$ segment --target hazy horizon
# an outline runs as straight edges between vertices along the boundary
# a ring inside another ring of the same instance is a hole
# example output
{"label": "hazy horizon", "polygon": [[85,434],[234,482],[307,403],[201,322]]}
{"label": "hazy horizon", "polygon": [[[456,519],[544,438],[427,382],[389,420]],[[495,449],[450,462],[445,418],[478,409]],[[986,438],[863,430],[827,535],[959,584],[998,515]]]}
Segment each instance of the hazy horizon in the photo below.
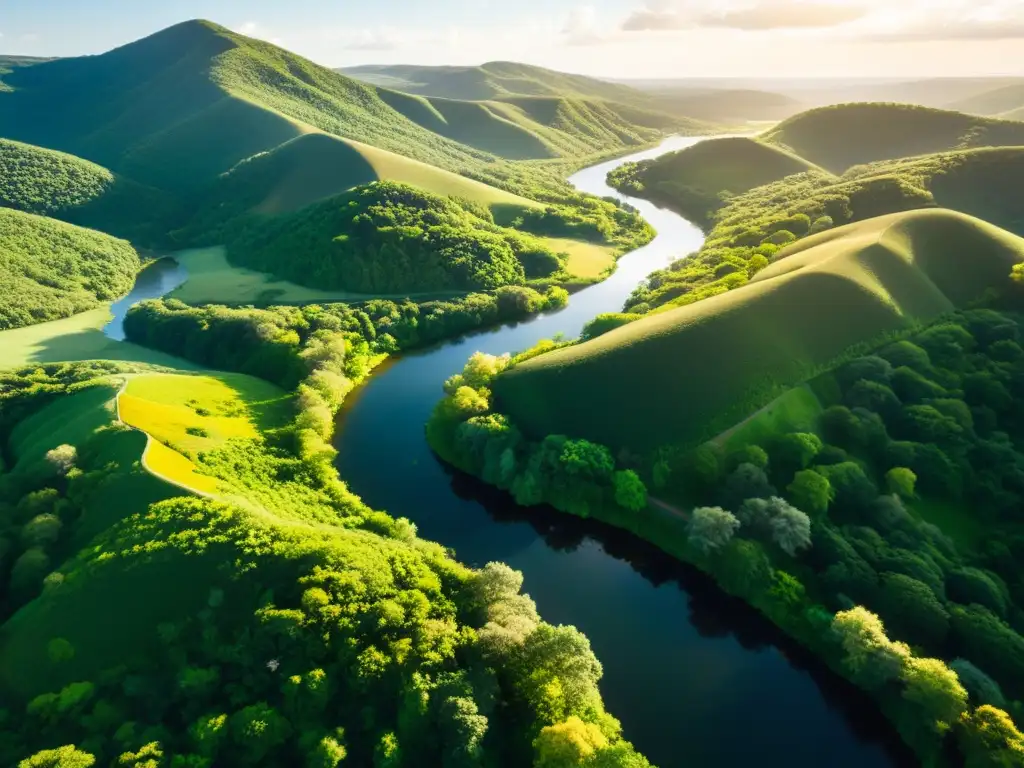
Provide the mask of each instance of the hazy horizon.
{"label": "hazy horizon", "polygon": [[390,64],[472,66],[492,60],[511,60],[597,77],[624,79],[683,79],[706,78],[786,79],[1024,76],[1017,57],[1024,37],[1024,4],[1016,0],[907,0],[896,7],[881,0],[600,0],[582,4],[560,0],[522,0],[515,4],[499,4],[489,0],[439,0],[428,8],[415,0],[391,0],[368,7],[324,7],[312,0],[295,0],[285,7],[262,0],[170,0],[158,7],[142,7],[127,0],[107,0],[102,14],[73,0],[52,0],[45,9],[37,6],[8,8],[0,22],[0,50],[6,55],[61,57],[101,53],[191,18],[205,18],[246,35],[267,40],[330,67]]}

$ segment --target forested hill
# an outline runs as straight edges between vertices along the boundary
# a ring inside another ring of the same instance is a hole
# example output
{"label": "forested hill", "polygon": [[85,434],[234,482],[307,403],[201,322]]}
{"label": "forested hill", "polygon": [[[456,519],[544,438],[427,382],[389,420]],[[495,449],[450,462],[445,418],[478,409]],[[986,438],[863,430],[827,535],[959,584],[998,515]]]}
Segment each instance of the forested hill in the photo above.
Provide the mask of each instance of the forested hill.
{"label": "forested hill", "polygon": [[860,103],[839,105],[811,110],[790,118],[762,136],[764,140],[789,149],[809,161],[838,174],[859,164],[952,150],[991,146],[1024,146],[1024,123],[980,117],[956,112],[903,104],[879,103]]}
{"label": "forested hill", "polygon": [[[71,152],[149,186],[181,190],[199,187],[242,160],[311,131],[320,131],[407,156],[447,170],[480,174],[498,165],[498,157],[517,159],[574,157],[646,143],[677,126],[666,119],[659,127],[635,126],[620,117],[611,130],[589,142],[559,142],[539,133],[538,122],[481,109],[479,105],[453,101],[441,108],[419,97],[384,90],[346,77],[266,42],[251,39],[206,21],[187,21],[99,56],[64,59],[13,70],[3,78],[8,90],[0,91],[0,136]],[[63,119],[53,120],[53,109],[59,103]],[[561,126],[544,126],[552,135],[562,132]]]}

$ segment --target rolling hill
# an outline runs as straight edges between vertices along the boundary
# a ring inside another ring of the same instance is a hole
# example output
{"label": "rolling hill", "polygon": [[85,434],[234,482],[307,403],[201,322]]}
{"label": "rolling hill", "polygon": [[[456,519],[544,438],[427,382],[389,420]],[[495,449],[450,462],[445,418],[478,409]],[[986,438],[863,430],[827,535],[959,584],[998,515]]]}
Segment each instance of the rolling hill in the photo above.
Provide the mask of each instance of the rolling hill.
{"label": "rolling hill", "polygon": [[69,154],[12,141],[0,139],[0,206],[54,218],[133,240],[145,245],[151,244],[162,236],[165,224],[178,210],[170,195],[118,176],[103,167]]}
{"label": "rolling hill", "polygon": [[776,262],[757,274],[747,286],[677,309],[648,316],[596,338],[534,358],[499,376],[492,385],[498,407],[532,438],[556,433],[590,439],[617,449],[643,453],[666,443],[695,443],[714,435],[760,408],[785,389],[802,382],[852,347],[968,304],[991,288],[1008,286],[1011,266],[1024,258],[1024,239],[970,216],[945,210],[928,210],[879,217],[812,236],[782,252]]}
{"label": "rolling hill", "polygon": [[847,104],[811,110],[791,118],[761,136],[763,140],[788,149],[809,161],[839,174],[855,165],[903,157],[985,146],[1012,146],[1024,144],[1024,123],[986,118],[954,112],[907,105],[875,103],[871,104]]}
{"label": "rolling hill", "polygon": [[[622,148],[650,140],[677,125],[663,115],[657,128],[627,121],[646,117],[640,113],[615,117],[612,128],[582,141],[580,131],[560,139],[561,127],[542,126],[479,103],[447,100],[433,102],[358,82],[273,45],[245,37],[206,21],[188,21],[99,56],[62,59],[13,70],[3,80],[12,89],[0,93],[0,136],[70,152],[143,184],[178,191],[195,190],[245,159],[313,131],[324,132],[452,171],[484,174],[496,166],[496,158],[531,159],[580,156]],[[53,104],[62,106],[62,120],[52,120]],[[585,126],[582,134],[595,133]]]}
{"label": "rolling hill", "polygon": [[140,264],[138,255],[129,243],[104,234],[43,217],[0,207],[0,331],[61,318],[96,308],[125,294],[131,289]]}
{"label": "rolling hill", "polygon": [[685,149],[637,164],[622,166],[609,174],[609,181],[616,187],[674,207],[693,221],[703,222],[722,205],[722,193],[739,194],[798,173],[822,170],[804,159],[777,147],[748,137],[729,137],[701,142]]}
{"label": "rolling hill", "polygon": [[475,67],[395,65],[375,65],[344,68],[337,70],[343,74],[376,85],[413,94],[463,100],[480,101],[492,100],[512,96],[541,96],[570,97],[616,101],[625,104],[648,105],[652,103],[649,96],[631,87],[594,78],[564,73],[521,63],[494,61]]}
{"label": "rolling hill", "polygon": [[1024,107],[1024,83],[1017,83],[990,90],[955,102],[949,105],[949,108],[963,112],[989,116],[1005,117]]}
{"label": "rolling hill", "polygon": [[749,121],[783,120],[805,109],[804,103],[786,94],[747,88],[718,88],[707,90],[688,88],[675,89],[667,88],[663,90],[651,90],[660,108],[671,113],[685,115],[695,119],[719,123],[731,123]]}

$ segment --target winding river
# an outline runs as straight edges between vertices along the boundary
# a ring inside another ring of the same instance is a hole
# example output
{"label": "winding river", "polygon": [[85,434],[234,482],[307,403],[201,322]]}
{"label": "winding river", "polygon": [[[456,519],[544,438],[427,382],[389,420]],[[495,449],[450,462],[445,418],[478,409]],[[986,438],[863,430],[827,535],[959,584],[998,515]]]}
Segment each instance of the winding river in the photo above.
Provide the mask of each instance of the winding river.
{"label": "winding river", "polygon": [[[601,688],[610,711],[623,721],[625,735],[659,767],[765,765],[792,768],[903,766],[914,762],[868,699],[820,665],[747,606],[721,593],[707,578],[642,541],[613,528],[544,509],[520,509],[506,495],[445,466],[432,455],[424,438],[424,426],[446,380],[477,350],[498,354],[518,350],[560,332],[574,338],[597,313],[620,310],[626,297],[648,273],[701,246],[702,232],[679,216],[647,202],[618,194],[604,183],[607,172],[621,162],[651,157],[701,141],[676,137],[651,150],[583,170],[570,179],[578,189],[601,196],[615,196],[637,207],[660,233],[649,245],[622,258],[611,279],[575,294],[564,310],[462,339],[388,362],[349,398],[339,418],[336,442],[339,473],[369,505],[415,521],[422,536],[453,548],[461,561],[478,566],[498,559],[525,573],[525,587],[548,622],[575,625],[585,632],[605,669]],[[172,261],[162,260],[142,272],[134,291],[112,307],[114,318],[104,331],[110,338],[123,339],[123,315],[134,302],[164,295],[185,281],[185,272]]]}
{"label": "winding river", "polygon": [[656,240],[622,258],[612,278],[573,295],[567,309],[526,322],[478,334],[389,362],[351,395],[339,419],[336,442],[340,475],[369,505],[415,521],[422,536],[453,548],[460,560],[474,566],[500,560],[525,573],[525,587],[548,622],[574,624],[586,633],[605,669],[601,688],[610,711],[622,720],[625,735],[657,766],[746,766],[754,763],[792,768],[895,766],[914,763],[870,702],[855,689],[832,675],[745,605],[722,594],[706,577],[662,554],[658,549],[612,528],[545,509],[520,509],[505,495],[447,467],[433,456],[424,439],[424,425],[441,394],[441,385],[477,350],[497,354],[524,349],[559,332],[575,338],[585,323],[601,312],[619,311],[628,295],[648,273],[701,246],[702,231],[677,215],[645,201],[620,195],[605,184],[606,172],[622,162],[647,158],[694,144],[701,139],[675,137],[655,149],[588,168],[570,180],[581,191],[628,201],[659,231]]}

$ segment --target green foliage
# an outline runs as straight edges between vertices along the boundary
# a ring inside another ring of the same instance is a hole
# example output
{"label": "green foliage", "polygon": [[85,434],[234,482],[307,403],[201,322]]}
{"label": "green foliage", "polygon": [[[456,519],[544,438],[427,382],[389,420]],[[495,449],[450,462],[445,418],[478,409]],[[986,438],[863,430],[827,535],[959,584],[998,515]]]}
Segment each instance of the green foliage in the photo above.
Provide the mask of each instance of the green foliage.
{"label": "green foliage", "polygon": [[128,243],[109,236],[38,216],[0,208],[0,330],[24,326],[65,317],[95,308],[130,291],[140,264],[138,255]]}
{"label": "green foliage", "polygon": [[933,726],[938,733],[943,733],[959,720],[960,715],[967,710],[967,692],[960,683],[956,673],[940,660],[925,658],[909,658],[904,668],[902,678],[906,686],[903,694],[905,698],[921,707],[929,718],[933,719]]}
{"label": "green foliage", "polygon": [[693,510],[688,527],[688,539],[690,544],[705,553],[720,549],[729,543],[741,524],[735,515],[719,507],[701,507]]}
{"label": "green foliage", "polygon": [[840,173],[857,164],[979,146],[1017,146],[1024,142],[1024,130],[1017,123],[905,104],[863,103],[836,105],[810,110],[785,121],[762,136],[763,140],[789,149],[810,161]]}
{"label": "green foliage", "polygon": [[228,258],[237,265],[272,273],[277,277],[303,285],[367,293],[426,292],[444,290],[494,289],[500,286],[525,282],[525,278],[548,277],[562,269],[564,261],[536,239],[496,225],[477,208],[393,182],[378,182],[306,208],[294,214],[247,220],[240,230],[229,235]]}
{"label": "green foliage", "polygon": [[23,760],[18,764],[18,768],[89,768],[94,765],[96,761],[94,756],[78,749],[72,744],[55,749],[43,750],[30,757]]}
{"label": "green foliage", "polygon": [[787,489],[793,501],[802,509],[806,510],[815,517],[823,516],[827,512],[831,502],[835,497],[835,492],[827,477],[813,470],[801,470],[794,475],[793,480]]}
{"label": "green foliage", "polygon": [[632,470],[616,471],[613,478],[614,493],[616,503],[628,510],[638,512],[647,506],[647,489],[638,475]]}

